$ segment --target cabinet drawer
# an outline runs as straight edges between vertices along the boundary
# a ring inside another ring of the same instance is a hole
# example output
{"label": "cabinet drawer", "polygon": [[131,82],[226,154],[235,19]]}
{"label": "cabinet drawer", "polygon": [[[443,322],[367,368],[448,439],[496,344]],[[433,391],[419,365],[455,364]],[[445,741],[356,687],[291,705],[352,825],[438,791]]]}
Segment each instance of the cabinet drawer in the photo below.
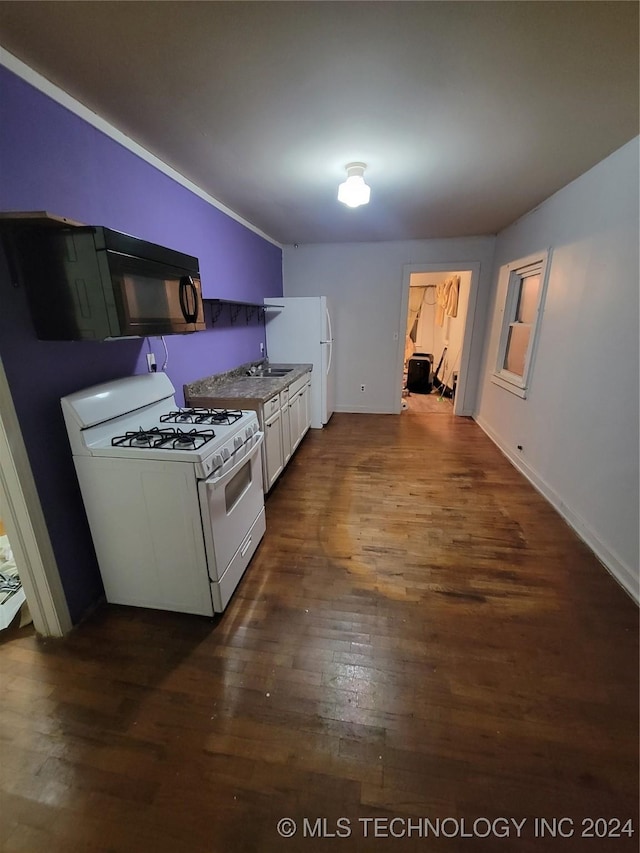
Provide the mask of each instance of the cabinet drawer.
{"label": "cabinet drawer", "polygon": [[290,401],[311,379],[311,372],[307,372],[302,376],[295,380],[288,388]]}
{"label": "cabinet drawer", "polygon": [[289,386],[280,392],[280,404],[281,408],[285,408],[288,404],[289,398]]}
{"label": "cabinet drawer", "polygon": [[277,411],[280,409],[280,394],[277,394],[265,402],[264,407],[264,416],[266,420]]}

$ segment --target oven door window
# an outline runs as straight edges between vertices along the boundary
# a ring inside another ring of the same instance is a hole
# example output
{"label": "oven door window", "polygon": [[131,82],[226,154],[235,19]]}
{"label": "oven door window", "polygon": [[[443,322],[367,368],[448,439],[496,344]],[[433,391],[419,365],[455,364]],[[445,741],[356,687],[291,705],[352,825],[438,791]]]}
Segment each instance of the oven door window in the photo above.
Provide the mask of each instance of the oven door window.
{"label": "oven door window", "polygon": [[229,514],[239,502],[251,484],[251,463],[249,460],[234,476],[225,487],[225,497],[226,513]]}

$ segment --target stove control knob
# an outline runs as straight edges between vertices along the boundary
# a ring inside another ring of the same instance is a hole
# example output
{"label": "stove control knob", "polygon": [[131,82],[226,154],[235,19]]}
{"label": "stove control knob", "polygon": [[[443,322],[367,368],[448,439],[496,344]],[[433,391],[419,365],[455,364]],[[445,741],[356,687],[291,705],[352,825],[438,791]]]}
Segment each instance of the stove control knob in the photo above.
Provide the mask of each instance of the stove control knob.
{"label": "stove control knob", "polygon": [[223,449],[222,447],[221,454],[224,461],[225,461],[229,460],[230,456],[230,452],[228,448],[224,447]]}
{"label": "stove control knob", "polygon": [[243,443],[244,443],[242,438],[240,435],[236,435],[238,436],[235,436],[233,442],[234,446],[234,450],[236,450],[242,447]]}
{"label": "stove control knob", "polygon": [[251,427],[253,434],[256,434],[258,431],[258,423],[256,422],[254,422]]}
{"label": "stove control knob", "polygon": [[214,470],[222,466],[223,464],[223,459],[221,455],[222,454],[216,453],[218,454],[214,454],[212,462],[212,469]]}
{"label": "stove control knob", "polygon": [[247,427],[245,430],[245,440],[248,441],[252,438],[253,434],[253,431],[251,427]]}

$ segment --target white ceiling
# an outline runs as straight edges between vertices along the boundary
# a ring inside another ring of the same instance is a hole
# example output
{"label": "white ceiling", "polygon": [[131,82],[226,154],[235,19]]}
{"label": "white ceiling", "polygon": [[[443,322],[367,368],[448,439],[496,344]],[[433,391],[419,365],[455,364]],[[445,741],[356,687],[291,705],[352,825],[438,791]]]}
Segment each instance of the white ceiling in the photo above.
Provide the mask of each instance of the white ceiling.
{"label": "white ceiling", "polygon": [[[632,2],[329,2],[0,2],[0,44],[268,235],[282,243],[372,241],[480,235],[497,232],[638,134],[638,3]],[[348,161],[366,161],[372,202],[365,208],[347,209],[335,197]]]}

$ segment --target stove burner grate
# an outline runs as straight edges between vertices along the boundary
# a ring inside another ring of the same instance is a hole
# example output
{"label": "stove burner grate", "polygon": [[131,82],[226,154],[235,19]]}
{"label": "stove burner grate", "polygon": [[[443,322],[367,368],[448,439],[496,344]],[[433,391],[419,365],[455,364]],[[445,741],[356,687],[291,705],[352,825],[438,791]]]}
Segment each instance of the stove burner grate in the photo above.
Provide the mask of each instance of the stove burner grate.
{"label": "stove burner grate", "polygon": [[213,409],[194,407],[192,408],[185,408],[170,412],[160,417],[160,421],[164,423],[187,423],[213,425],[217,424],[222,425],[230,425],[239,420],[242,416],[242,411],[238,410],[220,409]]}
{"label": "stove burner grate", "polygon": [[154,428],[129,431],[123,435],[114,437],[111,442],[112,446],[119,446],[135,448],[143,447],[182,450],[196,450],[215,437],[214,430],[200,430],[192,429],[186,432],[180,429],[152,427]]}

